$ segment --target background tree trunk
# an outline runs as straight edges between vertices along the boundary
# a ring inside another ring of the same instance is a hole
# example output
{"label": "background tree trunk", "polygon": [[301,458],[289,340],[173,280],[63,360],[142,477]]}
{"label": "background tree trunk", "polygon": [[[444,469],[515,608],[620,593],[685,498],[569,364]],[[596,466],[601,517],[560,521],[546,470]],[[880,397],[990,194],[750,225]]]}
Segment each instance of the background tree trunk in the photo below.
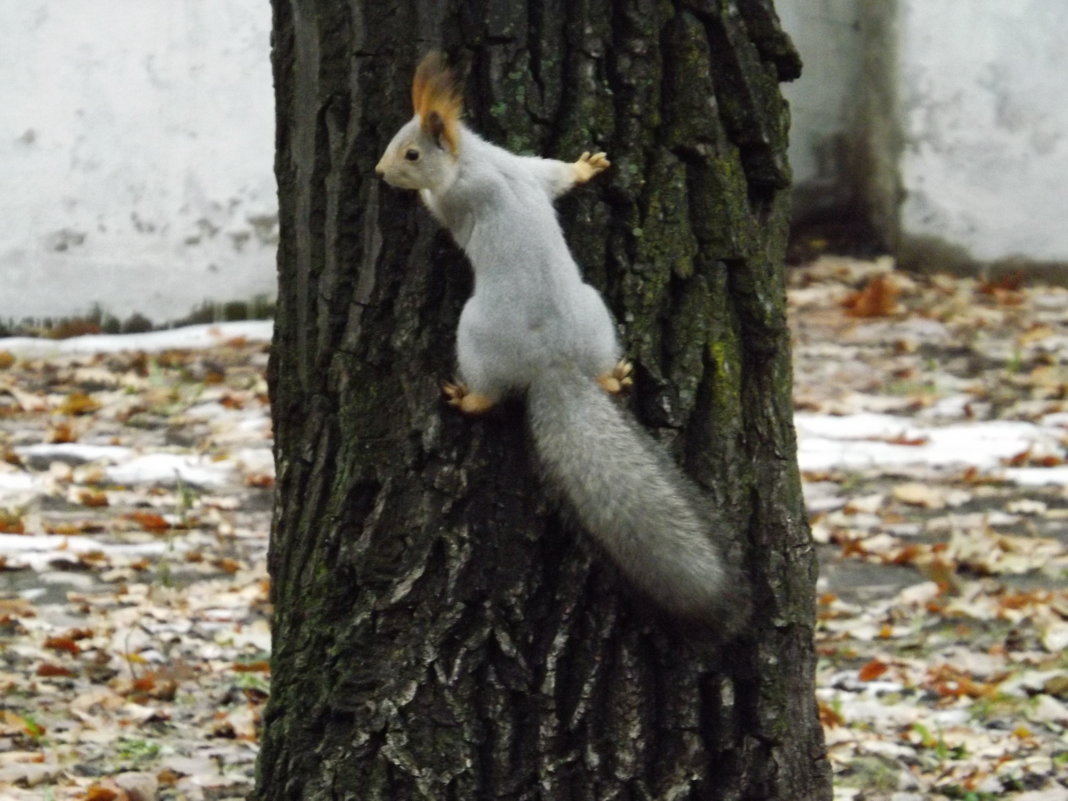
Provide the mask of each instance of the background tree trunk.
{"label": "background tree trunk", "polygon": [[[797,74],[799,62],[768,0],[381,3],[355,0],[273,0],[281,230],[278,316],[271,370],[279,488],[270,559],[275,609],[273,680],[259,767],[260,799],[779,799],[828,799],[829,781],[813,694],[814,561],[796,468],[782,262],[787,220],[786,108],[776,84]],[[706,489],[754,582],[757,616],[745,638],[717,646],[665,622],[632,590],[583,533],[567,526],[546,501],[530,458],[520,404],[484,421],[464,419],[442,406],[438,384],[452,376],[454,329],[472,280],[465,260],[410,193],[389,189],[374,178],[373,167],[392,134],[410,117],[409,86],[415,63],[430,46],[443,46],[466,77],[467,119],[476,130],[510,149],[574,160],[584,149],[606,149],[614,167],[559,205],[576,259],[624,325],[623,343],[637,367],[636,412]]]}

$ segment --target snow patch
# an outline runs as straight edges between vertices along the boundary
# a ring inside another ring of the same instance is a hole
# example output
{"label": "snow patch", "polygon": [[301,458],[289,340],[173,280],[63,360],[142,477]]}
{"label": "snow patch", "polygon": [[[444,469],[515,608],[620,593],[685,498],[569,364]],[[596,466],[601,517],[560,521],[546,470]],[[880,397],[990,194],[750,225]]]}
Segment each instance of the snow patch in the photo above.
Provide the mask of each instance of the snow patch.
{"label": "snow patch", "polygon": [[177,454],[155,453],[136,457],[125,463],[109,468],[106,473],[109,482],[121,485],[155,484],[172,486],[182,483],[205,489],[222,489],[231,482],[235,466],[229,462],[207,462],[201,457]]}
{"label": "snow patch", "polygon": [[24,337],[0,338],[0,351],[7,351],[22,357],[47,357],[60,354],[80,353],[110,353],[128,351],[156,352],[174,349],[202,349],[221,345],[231,340],[240,339],[251,341],[270,341],[273,335],[273,321],[259,320],[196,325],[139,334],[91,335],[55,340]]}
{"label": "snow patch", "polygon": [[[801,470],[815,472],[833,469],[893,468],[923,466],[938,468],[971,466],[987,470],[1002,467],[1004,461],[1028,450],[1044,453],[1059,453],[1062,431],[1058,427],[1015,421],[991,421],[942,425],[926,424],[913,418],[871,413],[838,416],[798,413],[795,418],[798,440],[798,461]],[[1006,477],[1021,484],[1030,485],[1068,483],[1068,467],[1056,468],[1018,468],[1005,470]]]}

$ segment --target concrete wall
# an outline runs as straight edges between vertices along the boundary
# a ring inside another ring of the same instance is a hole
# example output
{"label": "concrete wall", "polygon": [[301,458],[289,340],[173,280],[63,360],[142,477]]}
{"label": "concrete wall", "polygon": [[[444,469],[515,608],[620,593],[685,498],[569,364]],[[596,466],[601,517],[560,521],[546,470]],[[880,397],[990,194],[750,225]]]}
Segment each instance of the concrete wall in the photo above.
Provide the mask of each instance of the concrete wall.
{"label": "concrete wall", "polygon": [[276,194],[273,176],[273,101],[269,59],[270,6],[262,0],[142,0],[123,2],[93,0],[0,0],[0,246],[0,319],[82,314],[96,304],[122,318],[136,311],[158,320],[180,317],[205,300],[246,299],[275,291]]}
{"label": "concrete wall", "polygon": [[907,192],[900,217],[903,230],[911,238],[934,238],[962,247],[978,260],[988,261],[1020,256],[1039,261],[1068,262],[1068,60],[1064,43],[1068,30],[1068,4],[1063,0],[912,0],[904,4],[901,26],[900,98],[907,145],[901,157],[901,177]]}
{"label": "concrete wall", "polygon": [[837,209],[851,201],[853,194],[844,176],[848,173],[852,140],[850,134],[859,122],[859,108],[855,102],[863,82],[863,59],[860,30],[861,6],[853,0],[779,0],[777,6],[783,28],[789,32],[802,56],[803,70],[801,79],[784,85],[783,90],[790,104],[792,118],[790,157],[796,187],[806,196],[801,204],[808,213],[827,208]]}
{"label": "concrete wall", "polygon": [[1062,221],[1068,202],[1068,140],[1068,51],[1062,45],[1068,26],[1068,4],[1061,0],[903,0],[874,3],[839,0],[775,0],[784,24],[801,52],[806,67],[801,79],[785,89],[793,110],[791,157],[797,181],[795,204],[798,219],[860,218],[911,266],[934,268],[1009,260],[1068,265],[1068,228]]}

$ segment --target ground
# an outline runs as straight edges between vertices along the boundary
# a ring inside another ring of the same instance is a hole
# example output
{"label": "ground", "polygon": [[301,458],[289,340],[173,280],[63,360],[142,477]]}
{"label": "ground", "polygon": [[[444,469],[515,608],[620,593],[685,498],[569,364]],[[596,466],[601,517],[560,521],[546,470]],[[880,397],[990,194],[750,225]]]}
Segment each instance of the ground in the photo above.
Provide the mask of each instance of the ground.
{"label": "ground", "polygon": [[1023,286],[1018,278],[995,284],[943,277],[913,278],[889,272],[890,264],[827,258],[791,273],[790,306],[794,334],[796,422],[807,503],[821,558],[818,695],[836,780],[836,798],[1065,801],[1068,797],[1068,555],[1065,447],[1068,430],[1068,290]]}
{"label": "ground", "polygon": [[193,328],[134,337],[92,337],[60,342],[0,341],[0,799],[242,798],[251,789],[261,708],[268,689],[269,634],[265,561],[273,479],[269,416],[264,378],[270,323]]}
{"label": "ground", "polygon": [[[819,698],[839,798],[1068,801],[1068,579],[1065,438],[1068,433],[1068,290],[891,274],[888,263],[826,258],[790,273],[800,460],[813,530],[821,554]],[[264,379],[269,323],[194,328],[125,338],[93,337],[54,342],[0,341],[0,799],[215,799],[244,797],[251,788],[262,705],[268,691],[269,617],[265,563],[271,504],[270,424]]]}

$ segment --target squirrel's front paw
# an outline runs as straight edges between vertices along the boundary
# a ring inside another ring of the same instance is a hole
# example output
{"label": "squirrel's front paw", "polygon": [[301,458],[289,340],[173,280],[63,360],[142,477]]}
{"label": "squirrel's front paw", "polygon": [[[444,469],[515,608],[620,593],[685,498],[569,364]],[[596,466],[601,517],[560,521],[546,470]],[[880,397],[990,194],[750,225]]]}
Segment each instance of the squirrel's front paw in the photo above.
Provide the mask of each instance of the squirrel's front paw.
{"label": "squirrel's front paw", "polygon": [[611,372],[603,374],[597,378],[597,381],[603,389],[611,394],[620,394],[630,389],[633,384],[633,365],[629,362],[625,360],[620,360],[616,365]]}
{"label": "squirrel's front paw", "polygon": [[481,414],[491,409],[495,402],[487,396],[471,393],[463,383],[446,382],[441,386],[448,404],[467,414]]}
{"label": "squirrel's front paw", "polygon": [[576,177],[575,182],[579,184],[585,183],[593,177],[606,169],[610,166],[610,162],[604,152],[600,152],[592,154],[588,152],[584,152],[577,161],[573,163]]}

